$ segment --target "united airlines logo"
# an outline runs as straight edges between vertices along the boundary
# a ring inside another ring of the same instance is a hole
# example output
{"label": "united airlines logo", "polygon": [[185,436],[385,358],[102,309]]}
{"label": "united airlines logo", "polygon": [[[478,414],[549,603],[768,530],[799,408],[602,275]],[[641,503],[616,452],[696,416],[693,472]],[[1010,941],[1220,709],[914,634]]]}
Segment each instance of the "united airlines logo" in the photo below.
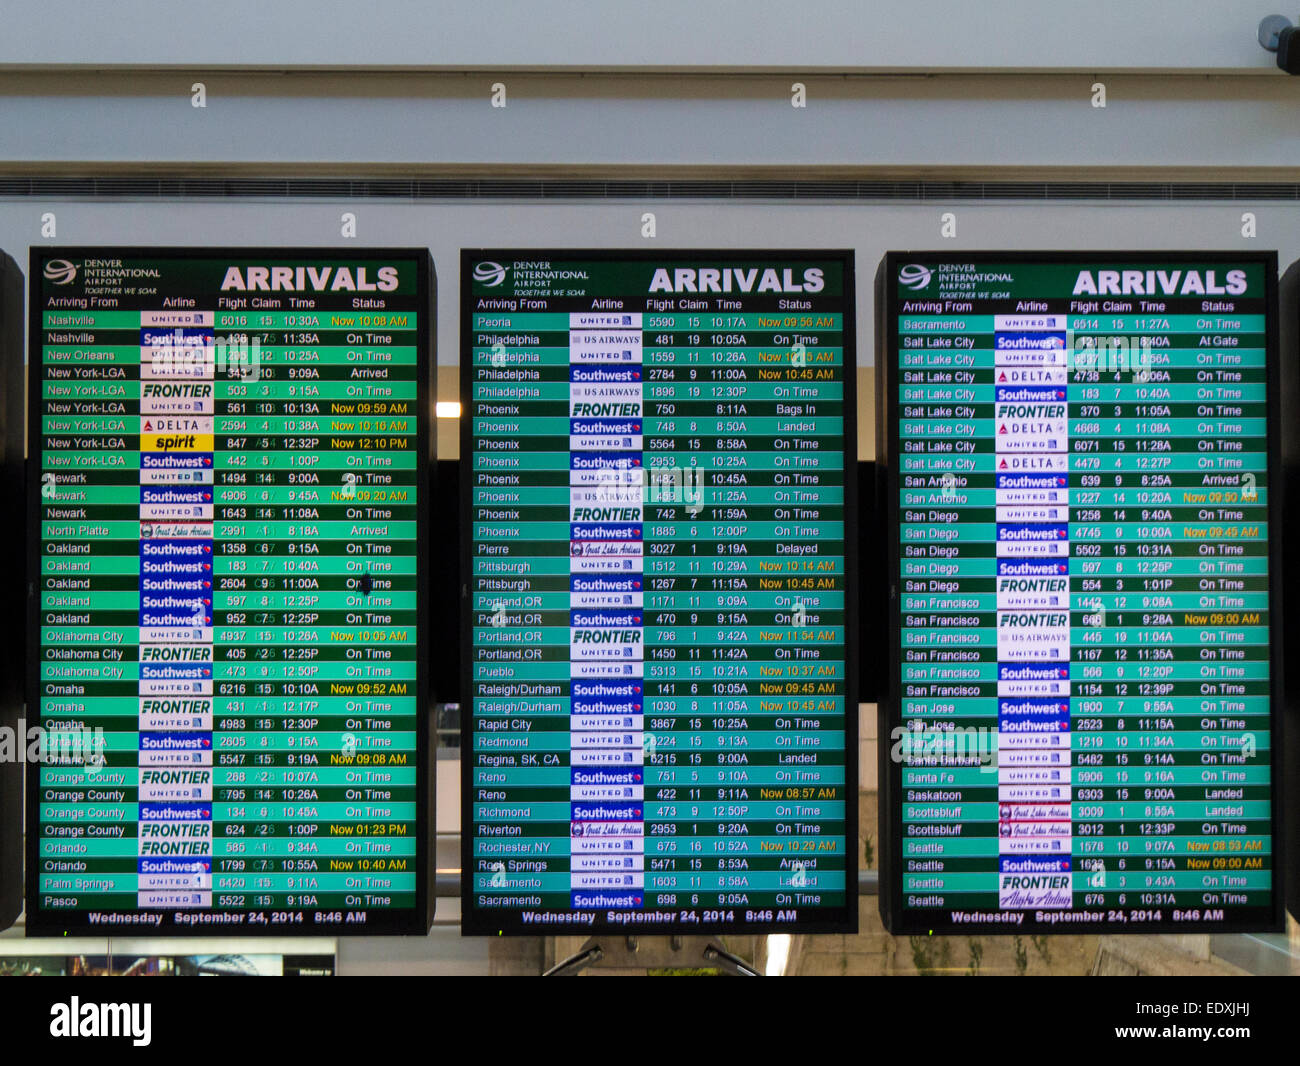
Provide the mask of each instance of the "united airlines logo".
{"label": "united airlines logo", "polygon": [[495,287],[504,281],[506,273],[506,267],[491,261],[485,261],[476,265],[473,272],[474,280],[488,287]]}
{"label": "united airlines logo", "polygon": [[70,284],[75,280],[77,273],[77,266],[66,260],[59,259],[48,261],[44,268],[44,278],[59,286]]}
{"label": "united airlines logo", "polygon": [[902,285],[914,291],[918,291],[927,287],[930,283],[932,276],[932,271],[918,264],[907,264],[900,269],[898,279]]}

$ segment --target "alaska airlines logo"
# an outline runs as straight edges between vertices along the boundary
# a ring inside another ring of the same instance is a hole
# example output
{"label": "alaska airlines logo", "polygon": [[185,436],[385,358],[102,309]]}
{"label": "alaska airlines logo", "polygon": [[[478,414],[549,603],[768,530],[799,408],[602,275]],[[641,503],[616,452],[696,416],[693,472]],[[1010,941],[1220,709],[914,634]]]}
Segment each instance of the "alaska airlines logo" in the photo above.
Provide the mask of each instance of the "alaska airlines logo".
{"label": "alaska airlines logo", "polygon": [[505,278],[507,268],[495,262],[485,261],[476,265],[473,272],[473,279],[487,287],[494,287],[501,284]]}
{"label": "alaska airlines logo", "polygon": [[72,283],[77,275],[77,267],[66,259],[49,260],[44,267],[44,278],[60,286]]}
{"label": "alaska airlines logo", "polygon": [[918,291],[928,287],[932,278],[932,271],[918,264],[909,264],[902,267],[899,272],[898,279],[900,284],[914,291]]}

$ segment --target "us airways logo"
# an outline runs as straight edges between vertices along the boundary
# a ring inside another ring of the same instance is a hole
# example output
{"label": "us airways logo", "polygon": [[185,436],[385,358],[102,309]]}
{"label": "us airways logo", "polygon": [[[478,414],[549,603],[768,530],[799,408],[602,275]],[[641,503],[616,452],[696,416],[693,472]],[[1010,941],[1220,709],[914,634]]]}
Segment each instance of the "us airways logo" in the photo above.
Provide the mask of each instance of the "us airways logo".
{"label": "us airways logo", "polygon": [[501,284],[504,280],[507,272],[507,268],[498,263],[491,261],[483,261],[475,266],[473,273],[473,280],[487,287],[495,287]]}
{"label": "us airways logo", "polygon": [[51,1006],[50,1033],[52,1037],[109,1038],[130,1038],[134,1046],[148,1046],[151,1041],[151,1003],[82,1003],[78,996],[72,996],[68,1003],[56,1003]]}
{"label": "us airways logo", "polygon": [[898,279],[900,284],[914,291],[919,291],[929,286],[932,278],[932,271],[919,264],[907,264],[900,268]]}
{"label": "us airways logo", "polygon": [[72,262],[61,259],[49,260],[45,265],[43,273],[45,279],[52,282],[56,285],[62,286],[72,283],[77,277],[77,267]]}

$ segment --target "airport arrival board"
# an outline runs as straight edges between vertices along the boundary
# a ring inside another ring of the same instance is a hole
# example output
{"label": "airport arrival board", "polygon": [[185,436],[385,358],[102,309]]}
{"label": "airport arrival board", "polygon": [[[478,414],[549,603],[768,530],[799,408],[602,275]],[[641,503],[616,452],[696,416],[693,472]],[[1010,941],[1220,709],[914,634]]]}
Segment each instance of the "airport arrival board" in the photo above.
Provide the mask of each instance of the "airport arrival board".
{"label": "airport arrival board", "polygon": [[30,346],[30,695],[47,747],[28,775],[27,927],[29,931],[326,934],[427,931],[428,798],[426,530],[431,262],[425,250],[55,248],[32,251]]}
{"label": "airport arrival board", "polygon": [[685,252],[474,250],[462,253],[461,370],[467,714],[463,715],[463,927],[466,933],[840,931],[856,929],[855,379],[853,258],[846,252],[700,250]]}
{"label": "airport arrival board", "polygon": [[889,678],[881,715],[882,913],[893,932],[1097,932],[1261,930],[1281,928],[1278,742],[1279,550],[1277,467],[1276,263],[1274,254],[1163,253],[1097,254],[890,253],[878,273],[878,429],[891,599]]}

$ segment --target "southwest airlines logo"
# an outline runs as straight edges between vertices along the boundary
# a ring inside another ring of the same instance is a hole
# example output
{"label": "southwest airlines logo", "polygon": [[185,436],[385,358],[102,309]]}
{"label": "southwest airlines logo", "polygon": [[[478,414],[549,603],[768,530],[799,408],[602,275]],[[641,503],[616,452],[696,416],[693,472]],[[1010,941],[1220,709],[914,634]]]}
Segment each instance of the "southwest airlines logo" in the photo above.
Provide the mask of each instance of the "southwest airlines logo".
{"label": "southwest airlines logo", "polygon": [[66,260],[49,260],[44,267],[44,278],[60,286],[70,284],[75,280],[77,273],[77,267],[72,263]]}
{"label": "southwest airlines logo", "polygon": [[918,291],[927,287],[930,283],[932,276],[932,271],[918,264],[907,264],[900,269],[898,279],[901,284],[914,291]]}
{"label": "southwest airlines logo", "polygon": [[506,275],[506,267],[491,261],[485,261],[476,265],[473,272],[473,279],[487,287],[494,287],[502,283]]}

